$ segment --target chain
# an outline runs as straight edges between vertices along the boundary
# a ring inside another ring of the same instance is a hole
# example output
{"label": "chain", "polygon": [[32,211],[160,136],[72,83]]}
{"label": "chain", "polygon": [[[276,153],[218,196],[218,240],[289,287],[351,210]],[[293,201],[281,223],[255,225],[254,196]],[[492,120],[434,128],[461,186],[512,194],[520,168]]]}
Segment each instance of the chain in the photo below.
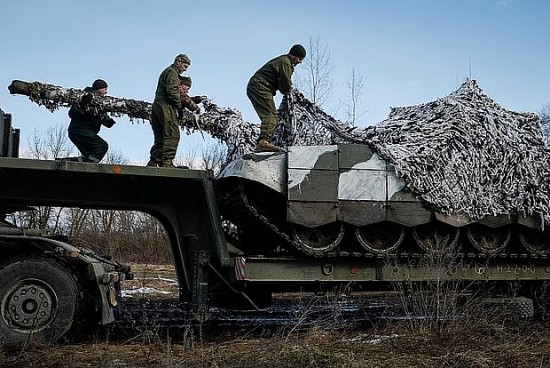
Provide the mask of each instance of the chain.
{"label": "chain", "polygon": [[[383,255],[348,251],[335,251],[327,252],[309,247],[295,240],[288,234],[262,214],[249,202],[243,187],[239,185],[236,195],[234,194],[231,199],[226,198],[225,204],[233,203],[233,209],[236,203],[246,211],[241,215],[246,215],[261,224],[273,234],[283,241],[287,245],[293,247],[304,254],[309,256],[326,258],[345,257],[379,259],[390,258],[411,259],[421,259],[426,257],[427,253],[409,252]],[[477,259],[481,260],[496,259],[504,260],[529,259],[548,259],[550,257],[546,255],[501,253],[497,254],[475,253],[466,253],[460,252],[453,255],[454,258],[468,259],[473,260]],[[229,235],[234,238],[234,234]]]}
{"label": "chain", "polygon": [[289,244],[296,249],[309,256],[319,257],[327,255],[325,252],[317,250],[313,248],[308,247],[303,244],[292,239],[290,235],[283,231],[276,225],[274,223],[270,222],[268,218],[259,212],[254,206],[250,204],[247,197],[244,192],[244,188],[240,187],[239,195],[242,203],[249,214],[268,229],[270,230],[270,232],[279,237],[285,244]]}

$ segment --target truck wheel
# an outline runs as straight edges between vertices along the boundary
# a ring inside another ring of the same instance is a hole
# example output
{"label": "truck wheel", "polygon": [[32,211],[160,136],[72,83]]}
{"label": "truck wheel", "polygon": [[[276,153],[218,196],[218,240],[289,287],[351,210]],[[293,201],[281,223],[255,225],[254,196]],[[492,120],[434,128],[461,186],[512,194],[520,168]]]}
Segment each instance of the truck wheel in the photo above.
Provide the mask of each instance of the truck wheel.
{"label": "truck wheel", "polygon": [[71,327],[77,311],[79,296],[77,283],[74,277],[56,261],[44,257],[28,256],[24,258],[18,258],[0,266],[0,345],[8,347],[21,347],[27,344],[32,344],[40,346],[52,344],[61,338]]}

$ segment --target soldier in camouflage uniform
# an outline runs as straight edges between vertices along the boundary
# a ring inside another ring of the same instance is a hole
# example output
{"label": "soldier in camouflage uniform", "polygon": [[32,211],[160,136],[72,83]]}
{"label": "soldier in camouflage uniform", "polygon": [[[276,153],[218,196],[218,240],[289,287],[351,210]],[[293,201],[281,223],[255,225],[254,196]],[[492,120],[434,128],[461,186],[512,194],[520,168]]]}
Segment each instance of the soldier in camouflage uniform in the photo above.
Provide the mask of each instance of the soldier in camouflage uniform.
{"label": "soldier in camouflage uniform", "polygon": [[175,57],[174,63],[169,66],[160,74],[154,100],[152,107],[152,113],[151,124],[154,136],[154,143],[150,150],[150,159],[146,166],[165,167],[177,167],[173,164],[180,138],[180,132],[177,119],[183,117],[183,112],[180,93],[180,74],[187,70],[191,62],[188,56],[184,54],[180,54]]}
{"label": "soldier in camouflage uniform", "polygon": [[280,151],[280,147],[270,143],[277,124],[277,115],[275,105],[273,98],[278,90],[283,94],[290,93],[292,86],[291,78],[295,66],[302,62],[306,55],[306,50],[302,45],[296,44],[290,49],[288,53],[277,57],[269,61],[257,71],[251,78],[247,86],[247,95],[251,102],[261,121],[260,134],[255,152],[275,152]]}
{"label": "soldier in camouflage uniform", "polygon": [[93,82],[92,86],[84,89],[87,93],[82,96],[79,103],[72,105],[68,113],[71,120],[68,129],[69,138],[75,145],[81,153],[81,157],[74,157],[63,159],[71,161],[92,162],[96,163],[100,162],[108,151],[108,143],[98,135],[102,125],[111,128],[116,122],[106,113],[97,113],[91,104],[93,100],[94,96],[104,96],[107,92],[107,84],[103,79],[98,79]]}

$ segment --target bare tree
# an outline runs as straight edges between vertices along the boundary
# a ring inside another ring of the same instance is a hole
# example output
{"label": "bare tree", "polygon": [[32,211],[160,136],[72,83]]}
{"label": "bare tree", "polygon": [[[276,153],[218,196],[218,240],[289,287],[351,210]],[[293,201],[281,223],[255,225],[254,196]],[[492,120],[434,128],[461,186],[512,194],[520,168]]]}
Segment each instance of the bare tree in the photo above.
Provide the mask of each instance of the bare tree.
{"label": "bare tree", "polygon": [[353,67],[351,74],[347,82],[347,95],[348,99],[342,104],[346,107],[345,113],[347,122],[351,124],[352,126],[356,126],[357,120],[368,111],[361,109],[362,103],[362,98],[364,94],[366,85],[365,79],[361,73],[357,73]]}
{"label": "bare tree", "polygon": [[[77,236],[83,231],[87,218],[90,214],[90,209],[68,208],[63,208],[44,206],[35,206],[33,210],[19,215],[19,222],[22,226],[32,228],[49,228],[56,232],[63,232],[71,236]],[[38,159],[54,159],[60,157],[66,157],[71,155],[74,147],[70,141],[64,124],[59,124],[52,127],[47,128],[45,132],[35,129],[29,140],[30,152],[30,157]],[[112,163],[125,164],[129,161],[121,152],[114,150],[110,150],[105,160],[106,163]],[[107,221],[114,214],[107,211],[99,213],[105,217],[101,221]]]}
{"label": "bare tree", "polygon": [[111,149],[110,148],[103,162],[109,164],[120,164],[125,165],[123,164],[128,164],[129,160],[124,154],[123,152],[117,150]]}
{"label": "bare tree", "polygon": [[54,126],[46,129],[45,133],[35,128],[29,140],[30,152],[31,158],[42,159],[52,159],[69,156],[72,152],[74,147],[69,141],[66,129],[65,124],[58,124]]}
{"label": "bare tree", "polygon": [[65,217],[67,223],[66,227],[65,232],[70,238],[78,238],[82,232],[85,227],[85,223],[89,213],[91,211],[90,209],[74,208],[69,208],[67,210],[66,219]]}
{"label": "bare tree", "polygon": [[333,78],[332,74],[333,68],[331,61],[330,53],[326,45],[322,43],[320,37],[310,37],[308,45],[307,56],[303,62],[303,66],[297,70],[297,88],[302,91],[310,101],[320,106],[328,102],[333,90]]}
{"label": "bare tree", "polygon": [[202,153],[202,165],[201,165],[203,169],[210,170],[216,175],[222,170],[224,165],[226,162],[226,150],[223,145],[219,144],[211,144],[203,148]]}
{"label": "bare tree", "polygon": [[183,156],[176,158],[180,166],[186,166],[193,169],[204,170],[211,170],[215,175],[220,172],[226,162],[227,149],[225,145],[218,142],[214,142],[212,143],[204,144],[200,146],[196,146],[187,153],[187,156],[183,157]]}
{"label": "bare tree", "polygon": [[[29,139],[29,157],[37,159],[53,159],[70,155],[73,149],[73,147],[68,138],[65,124],[61,123],[51,127],[46,128],[45,131],[34,129]],[[23,227],[44,229],[48,228],[56,232],[60,230],[63,225],[62,220],[64,216],[64,212],[63,208],[44,206],[36,206],[31,210],[19,213],[15,215],[18,219],[18,224]]]}

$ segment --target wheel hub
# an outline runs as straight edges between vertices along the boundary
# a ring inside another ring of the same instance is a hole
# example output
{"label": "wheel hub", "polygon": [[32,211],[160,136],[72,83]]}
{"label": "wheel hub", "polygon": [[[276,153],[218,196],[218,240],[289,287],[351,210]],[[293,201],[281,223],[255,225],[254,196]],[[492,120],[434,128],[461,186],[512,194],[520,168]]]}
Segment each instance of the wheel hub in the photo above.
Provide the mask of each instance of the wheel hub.
{"label": "wheel hub", "polygon": [[54,312],[56,305],[55,295],[49,287],[40,283],[34,282],[29,284],[27,279],[27,282],[17,284],[6,296],[2,304],[2,317],[11,328],[23,331],[38,331],[44,328],[50,323],[54,316]]}

